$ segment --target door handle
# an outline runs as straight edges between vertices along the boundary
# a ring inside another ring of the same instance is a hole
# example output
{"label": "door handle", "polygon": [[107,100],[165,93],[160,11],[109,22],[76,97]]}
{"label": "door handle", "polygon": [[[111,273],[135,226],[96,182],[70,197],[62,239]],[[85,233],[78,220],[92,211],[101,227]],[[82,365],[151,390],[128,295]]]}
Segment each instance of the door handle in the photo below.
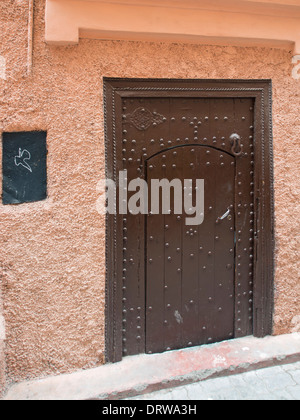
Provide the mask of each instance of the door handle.
{"label": "door handle", "polygon": [[221,219],[221,221],[225,219],[227,217],[228,217],[231,211],[230,207],[228,210],[227,208],[227,210],[224,214],[224,215],[220,217],[219,216],[217,220],[220,221]]}

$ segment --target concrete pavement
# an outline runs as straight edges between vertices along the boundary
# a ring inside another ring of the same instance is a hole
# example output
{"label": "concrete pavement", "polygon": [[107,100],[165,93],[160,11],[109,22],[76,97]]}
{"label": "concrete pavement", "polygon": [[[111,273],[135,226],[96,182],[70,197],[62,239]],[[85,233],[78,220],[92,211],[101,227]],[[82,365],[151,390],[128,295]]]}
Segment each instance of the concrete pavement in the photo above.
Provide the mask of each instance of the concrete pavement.
{"label": "concrete pavement", "polygon": [[[83,400],[87,399],[112,400],[133,397],[163,389],[206,381],[206,386],[214,378],[237,374],[275,366],[279,369],[278,365],[286,365],[300,361],[300,333],[295,334],[267,337],[260,339],[252,337],[246,337],[209,345],[168,352],[161,354],[131,356],[124,358],[121,362],[114,364],[108,364],[93,369],[35,380],[28,381],[13,385],[8,389],[4,399],[11,400]],[[224,383],[235,379],[229,377],[218,379]],[[279,372],[287,378],[292,374],[281,371]],[[247,378],[251,378],[251,372]]]}
{"label": "concrete pavement", "polygon": [[257,370],[231,376],[212,379],[175,388],[163,390],[148,394],[126,399],[130,400],[175,401],[202,400],[300,400],[300,362],[296,363]]}

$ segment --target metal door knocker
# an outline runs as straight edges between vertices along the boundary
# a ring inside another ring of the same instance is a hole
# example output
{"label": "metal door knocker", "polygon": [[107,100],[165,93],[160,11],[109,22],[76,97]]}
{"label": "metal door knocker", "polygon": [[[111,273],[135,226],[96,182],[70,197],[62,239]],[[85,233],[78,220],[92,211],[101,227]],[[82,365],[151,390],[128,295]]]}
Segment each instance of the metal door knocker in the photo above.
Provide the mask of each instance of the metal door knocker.
{"label": "metal door knocker", "polygon": [[236,156],[241,156],[243,153],[243,147],[241,143],[241,137],[237,134],[235,133],[230,136],[230,140],[232,144],[232,150],[231,148],[232,153]]}

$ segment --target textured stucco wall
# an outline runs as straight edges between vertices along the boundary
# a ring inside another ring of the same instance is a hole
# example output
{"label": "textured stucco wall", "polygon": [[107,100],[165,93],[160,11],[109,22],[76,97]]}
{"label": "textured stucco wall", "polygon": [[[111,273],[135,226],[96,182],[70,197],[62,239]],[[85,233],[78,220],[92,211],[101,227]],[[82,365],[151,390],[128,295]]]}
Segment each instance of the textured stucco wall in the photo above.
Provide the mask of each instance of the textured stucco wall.
{"label": "textured stucco wall", "polygon": [[300,329],[299,257],[298,259],[300,206],[299,199],[299,107],[300,81],[292,78],[291,53],[274,49],[199,46],[195,45],[81,40],[78,46],[66,47],[47,46],[44,42],[44,0],[35,1],[35,24],[33,72],[30,77],[26,77],[27,51],[27,2],[19,0],[1,0],[0,5],[0,55],[5,57],[7,66],[6,81],[0,78],[0,132],[15,130],[48,130],[48,180],[49,198],[44,202],[14,206],[0,206],[1,236],[0,274],[6,325],[6,369],[8,380],[12,381],[96,366],[104,362],[105,245],[104,219],[96,211],[96,184],[104,175],[103,90],[102,77],[239,78],[272,78],[274,85],[274,141],[275,163],[276,229],[276,296],[275,333],[286,333]]}
{"label": "textured stucco wall", "polygon": [[1,286],[0,289],[0,397],[1,397],[5,389],[6,382],[5,361],[5,322],[3,314],[2,296],[1,291]]}

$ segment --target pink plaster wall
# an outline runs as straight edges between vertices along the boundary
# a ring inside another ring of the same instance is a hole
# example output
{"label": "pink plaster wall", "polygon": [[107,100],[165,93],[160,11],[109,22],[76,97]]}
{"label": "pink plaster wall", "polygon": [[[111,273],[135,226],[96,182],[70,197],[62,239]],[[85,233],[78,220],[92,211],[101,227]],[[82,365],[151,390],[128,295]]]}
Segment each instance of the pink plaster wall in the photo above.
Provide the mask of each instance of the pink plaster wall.
{"label": "pink plaster wall", "polygon": [[5,325],[4,321],[3,312],[2,298],[1,287],[0,290],[0,399],[5,389],[6,382],[5,361],[5,340],[4,342],[5,336]]}
{"label": "pink plaster wall", "polygon": [[7,377],[10,382],[100,365],[104,362],[105,244],[104,219],[96,213],[97,183],[104,175],[103,88],[102,77],[205,78],[272,78],[274,85],[274,130],[276,221],[276,297],[275,334],[300,330],[299,243],[300,204],[299,199],[299,109],[300,81],[292,79],[292,55],[286,51],[264,48],[246,48],[118,41],[81,40],[78,46],[66,47],[47,46],[44,42],[44,0],[35,2],[35,18],[33,72],[30,78],[26,76],[28,3],[20,0],[1,0],[0,5],[0,54],[7,60],[7,81],[0,79],[0,131],[41,129],[48,131],[48,166],[49,198],[44,202],[14,206],[0,206],[1,232],[0,276],[6,324],[6,337],[5,348]]}

